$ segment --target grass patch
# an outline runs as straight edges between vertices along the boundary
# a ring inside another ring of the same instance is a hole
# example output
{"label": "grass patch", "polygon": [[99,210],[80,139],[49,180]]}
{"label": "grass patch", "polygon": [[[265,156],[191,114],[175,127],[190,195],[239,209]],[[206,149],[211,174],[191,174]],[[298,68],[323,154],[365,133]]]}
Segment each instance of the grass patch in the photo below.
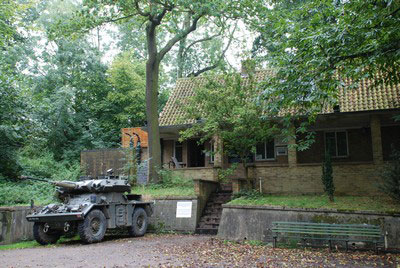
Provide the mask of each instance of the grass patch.
{"label": "grass patch", "polygon": [[41,246],[40,244],[35,241],[23,241],[21,242],[5,245],[0,245],[0,250],[21,249],[28,248],[32,248]]}
{"label": "grass patch", "polygon": [[178,196],[194,196],[195,194],[193,185],[192,187],[173,186],[166,188],[159,188],[148,186],[150,187],[137,186],[132,189],[132,193],[137,194],[145,195],[149,195],[153,197],[157,197]]}
{"label": "grass patch", "polygon": [[395,203],[392,199],[386,197],[348,196],[335,196],[335,202],[329,202],[329,198],[327,196],[315,195],[303,195],[299,196],[285,195],[261,195],[256,198],[248,198],[244,196],[240,197],[228,203],[232,205],[238,205],[277,206],[281,206],[295,208],[304,208],[333,209],[351,211],[361,211],[359,210],[369,211],[384,212],[389,213],[400,212],[400,204]]}
{"label": "grass patch", "polygon": [[0,250],[22,249],[28,248],[43,247],[53,247],[65,244],[66,243],[68,243],[72,241],[77,241],[81,238],[77,235],[75,237],[69,238],[62,237],[58,240],[56,244],[53,244],[45,246],[41,245],[37,242],[33,240],[34,241],[23,241],[11,244],[5,245],[0,245]]}

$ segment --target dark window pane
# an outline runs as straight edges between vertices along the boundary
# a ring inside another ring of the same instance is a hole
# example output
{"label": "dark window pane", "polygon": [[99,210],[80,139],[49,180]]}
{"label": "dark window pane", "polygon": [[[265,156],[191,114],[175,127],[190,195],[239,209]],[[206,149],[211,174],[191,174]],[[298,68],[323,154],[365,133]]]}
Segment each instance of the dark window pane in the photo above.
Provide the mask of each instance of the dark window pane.
{"label": "dark window pane", "polygon": [[336,145],[335,136],[335,132],[328,132],[325,137],[326,137],[325,143],[326,145],[326,150],[329,150],[331,156],[336,156]]}
{"label": "dark window pane", "polygon": [[179,142],[175,142],[175,158],[176,158],[178,162],[183,162],[183,148],[182,143]]}
{"label": "dark window pane", "polygon": [[265,154],[265,143],[259,143],[258,145],[257,143],[256,150],[256,160],[260,160],[265,159],[266,155]]}
{"label": "dark window pane", "polygon": [[346,156],[348,155],[347,148],[347,137],[346,132],[338,132],[336,133],[337,143],[337,156]]}
{"label": "dark window pane", "polygon": [[266,145],[267,155],[267,159],[271,159],[275,158],[275,151],[274,144],[274,140],[270,140],[272,141],[268,141]]}

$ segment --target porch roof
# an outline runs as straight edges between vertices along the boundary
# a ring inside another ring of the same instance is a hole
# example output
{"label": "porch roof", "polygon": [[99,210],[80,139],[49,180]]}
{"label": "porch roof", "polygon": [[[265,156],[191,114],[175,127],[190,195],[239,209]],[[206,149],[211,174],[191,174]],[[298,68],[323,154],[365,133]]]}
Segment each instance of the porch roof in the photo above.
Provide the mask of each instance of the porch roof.
{"label": "porch roof", "polygon": [[[384,85],[374,86],[374,81],[371,79],[364,79],[359,82],[358,88],[350,90],[343,88],[339,89],[338,99],[337,103],[340,108],[340,112],[354,112],[371,111],[393,109],[400,108],[400,84],[392,85]],[[202,76],[203,77],[183,78],[178,80],[175,87],[164,108],[160,115],[159,122],[160,126],[175,126],[195,123],[194,119],[183,121],[184,111],[182,107],[186,99],[193,96],[196,88],[205,85],[210,77]],[[255,73],[256,80],[260,82],[273,75],[273,70],[262,70]],[[334,112],[332,106],[324,108],[321,114],[330,114]],[[352,80],[347,78],[343,82],[348,85],[352,83]]]}

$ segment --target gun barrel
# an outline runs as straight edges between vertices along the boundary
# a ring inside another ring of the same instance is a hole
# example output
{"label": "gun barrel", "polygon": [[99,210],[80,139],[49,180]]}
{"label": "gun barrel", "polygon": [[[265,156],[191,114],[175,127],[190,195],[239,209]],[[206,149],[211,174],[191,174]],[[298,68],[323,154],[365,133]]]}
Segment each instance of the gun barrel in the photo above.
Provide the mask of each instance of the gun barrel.
{"label": "gun barrel", "polygon": [[28,176],[20,176],[20,178],[24,180],[24,179],[38,181],[50,183],[52,183],[52,181],[46,179],[36,178]]}
{"label": "gun barrel", "polygon": [[77,187],[76,183],[67,181],[55,181],[57,182],[53,182],[51,183],[55,185],[56,186],[61,187],[67,189],[76,189]]}

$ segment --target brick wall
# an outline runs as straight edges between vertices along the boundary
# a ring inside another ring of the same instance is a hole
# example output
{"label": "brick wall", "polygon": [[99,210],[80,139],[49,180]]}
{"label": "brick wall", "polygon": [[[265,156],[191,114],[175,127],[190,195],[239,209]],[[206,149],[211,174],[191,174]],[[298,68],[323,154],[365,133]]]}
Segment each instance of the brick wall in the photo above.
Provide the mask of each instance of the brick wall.
{"label": "brick wall", "polygon": [[[368,162],[373,160],[372,151],[371,132],[370,128],[361,128],[359,129],[347,129],[348,141],[348,150],[349,156],[344,158],[332,158],[332,162],[355,162],[366,161]],[[300,151],[297,152],[297,159],[298,163],[322,163],[325,150],[324,131],[316,131],[315,141],[308,150]]]}
{"label": "brick wall", "polygon": [[[295,167],[279,166],[273,167],[269,166],[253,168],[253,173],[256,179],[258,190],[260,186],[259,182],[261,178],[262,189],[264,193],[306,194],[323,193],[323,186],[321,181],[322,169],[322,165],[299,165]],[[333,172],[334,182],[336,189],[336,194],[369,195],[380,194],[377,186],[379,182],[379,171],[384,166],[364,163],[357,163],[347,164],[342,163],[333,165]]]}
{"label": "brick wall", "polygon": [[173,174],[175,174],[187,179],[196,179],[209,180],[213,180],[214,176],[214,169],[210,167],[208,168],[190,168],[178,169],[174,169],[172,170]]}

